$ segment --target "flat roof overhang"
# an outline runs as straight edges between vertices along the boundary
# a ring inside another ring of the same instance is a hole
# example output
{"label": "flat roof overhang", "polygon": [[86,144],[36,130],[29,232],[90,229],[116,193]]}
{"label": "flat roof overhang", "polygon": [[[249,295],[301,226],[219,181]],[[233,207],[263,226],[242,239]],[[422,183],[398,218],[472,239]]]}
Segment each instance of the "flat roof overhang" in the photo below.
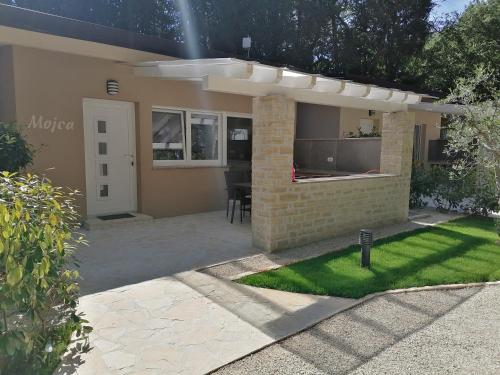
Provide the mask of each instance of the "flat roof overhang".
{"label": "flat roof overhang", "polygon": [[427,95],[354,82],[340,79],[331,78],[253,62],[230,58],[184,60],[147,62],[135,64],[135,74],[140,76],[153,77],[174,80],[185,80],[201,82],[203,89],[207,91],[228,93],[255,97],[273,95],[283,95],[294,99],[300,102],[315,104],[374,110],[387,112],[408,111],[408,105],[415,105],[421,102],[422,97]]}

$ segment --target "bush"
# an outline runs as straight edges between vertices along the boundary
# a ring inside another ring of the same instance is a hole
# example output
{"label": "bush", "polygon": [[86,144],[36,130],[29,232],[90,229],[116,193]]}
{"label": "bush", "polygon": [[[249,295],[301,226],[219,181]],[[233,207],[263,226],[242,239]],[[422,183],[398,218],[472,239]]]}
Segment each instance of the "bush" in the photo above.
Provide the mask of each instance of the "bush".
{"label": "bush", "polygon": [[451,172],[450,167],[444,166],[436,166],[431,169],[431,177],[435,185],[431,195],[433,201],[437,208],[449,211],[450,210],[461,210],[468,211],[467,200],[471,198],[475,181],[475,176],[471,173],[459,175],[449,173]]}
{"label": "bush", "polygon": [[423,164],[419,162],[414,162],[412,166],[411,180],[410,185],[410,208],[421,208],[426,206],[426,203],[424,202],[423,198],[431,196],[435,188],[435,184],[429,171],[425,168]]}
{"label": "bush", "polygon": [[22,170],[32,162],[34,152],[31,146],[27,142],[17,127],[13,124],[0,122],[0,171],[5,171],[16,172]]}
{"label": "bush", "polygon": [[73,206],[73,194],[64,194],[60,188],[53,187],[48,180],[30,175],[23,177],[3,172],[0,176],[0,365],[0,374],[38,374],[51,373],[59,361],[60,355],[64,353],[72,333],[76,331],[78,337],[86,340],[91,328],[84,325],[85,321],[76,312],[78,297],[77,271],[67,269],[68,259],[77,243],[84,242],[82,238],[75,238],[73,232],[78,227],[77,214]]}
{"label": "bush", "polygon": [[494,173],[491,171],[485,170],[481,170],[476,173],[475,181],[470,202],[468,207],[471,212],[478,215],[487,215],[491,212],[495,212],[500,210],[498,193],[495,184],[496,183]]}

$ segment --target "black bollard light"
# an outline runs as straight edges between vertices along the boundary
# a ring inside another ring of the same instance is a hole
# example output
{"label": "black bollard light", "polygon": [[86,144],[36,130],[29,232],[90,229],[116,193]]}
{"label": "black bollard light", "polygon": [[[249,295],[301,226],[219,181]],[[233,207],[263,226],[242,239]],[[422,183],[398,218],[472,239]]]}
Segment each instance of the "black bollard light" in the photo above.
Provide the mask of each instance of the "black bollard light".
{"label": "black bollard light", "polygon": [[373,233],[371,230],[365,229],[360,230],[359,242],[361,246],[361,267],[370,267],[370,254],[371,248],[373,244]]}

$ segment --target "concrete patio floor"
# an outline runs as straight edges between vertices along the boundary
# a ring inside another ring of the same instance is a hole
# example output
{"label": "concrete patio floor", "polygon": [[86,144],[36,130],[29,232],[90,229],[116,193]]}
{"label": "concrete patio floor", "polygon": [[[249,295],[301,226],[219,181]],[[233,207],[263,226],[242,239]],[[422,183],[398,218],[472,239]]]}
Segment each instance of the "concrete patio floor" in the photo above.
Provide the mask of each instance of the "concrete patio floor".
{"label": "concrete patio floor", "polygon": [[250,223],[248,217],[242,225],[237,219],[234,224],[230,224],[223,211],[218,211],[156,220],[146,222],[128,223],[111,227],[83,232],[89,242],[89,246],[80,248],[76,255],[81,264],[81,293],[85,295],[170,275],[258,253],[261,252],[252,246]]}
{"label": "concrete patio floor", "polygon": [[79,249],[77,256],[81,262],[82,294],[79,308],[95,329],[90,338],[92,351],[82,354],[69,352],[56,374],[203,374],[308,326],[354,303],[351,299],[303,295],[243,286],[192,270],[208,265],[254,254],[259,251],[251,246],[250,224],[230,224],[225,217],[225,211],[142,222],[87,232],[89,247]]}

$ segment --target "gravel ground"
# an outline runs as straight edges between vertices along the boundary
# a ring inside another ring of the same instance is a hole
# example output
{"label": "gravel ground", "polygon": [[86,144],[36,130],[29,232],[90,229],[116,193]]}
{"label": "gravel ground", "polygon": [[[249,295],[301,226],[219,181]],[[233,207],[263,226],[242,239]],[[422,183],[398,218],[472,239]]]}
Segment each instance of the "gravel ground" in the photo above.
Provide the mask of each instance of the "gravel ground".
{"label": "gravel ground", "polygon": [[[245,275],[272,269],[306,259],[322,255],[329,252],[341,250],[353,244],[357,244],[359,240],[359,233],[353,233],[346,235],[337,237],[274,253],[263,253],[210,267],[200,270],[203,272],[216,277],[228,279],[234,279]],[[423,214],[428,216],[403,223],[375,229],[374,234],[375,239],[383,238],[400,233],[451,220],[461,216],[454,213],[441,213],[434,210],[418,210],[416,214],[421,215]]]}
{"label": "gravel ground", "polygon": [[342,374],[500,374],[500,285],[484,287],[394,294],[377,297],[343,313],[334,316],[308,330],[273,345],[215,372],[215,374],[299,374],[303,375]]}

